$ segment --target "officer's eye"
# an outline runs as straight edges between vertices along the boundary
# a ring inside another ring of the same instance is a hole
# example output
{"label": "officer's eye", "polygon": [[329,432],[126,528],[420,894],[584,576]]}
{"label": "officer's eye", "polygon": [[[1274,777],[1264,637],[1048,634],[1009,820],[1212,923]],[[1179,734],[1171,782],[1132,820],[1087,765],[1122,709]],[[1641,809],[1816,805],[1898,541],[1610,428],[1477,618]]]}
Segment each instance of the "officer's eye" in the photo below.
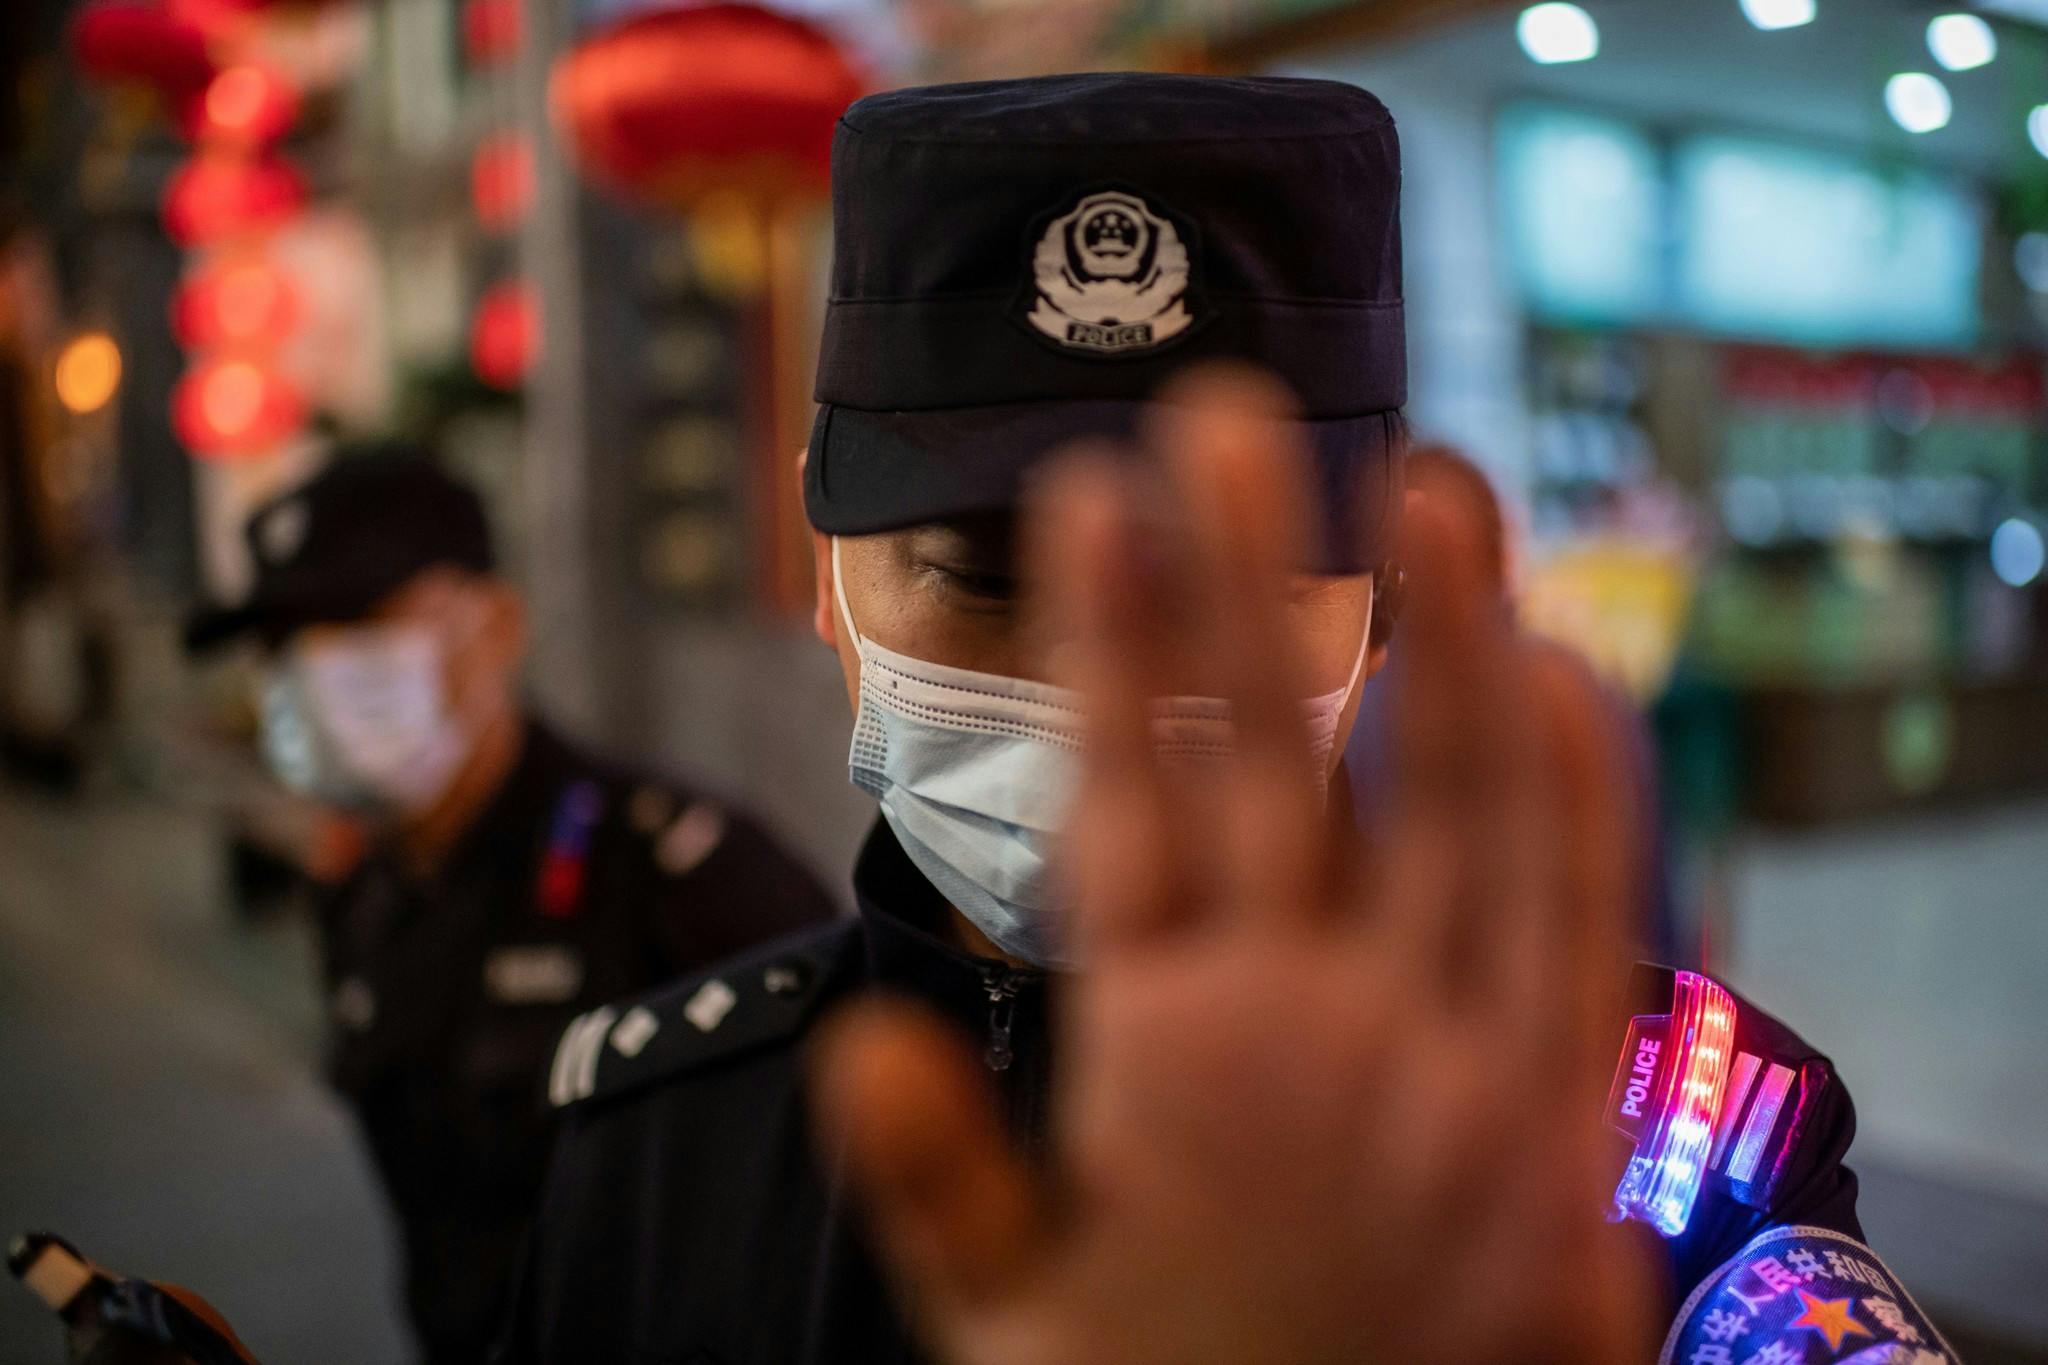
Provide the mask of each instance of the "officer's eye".
{"label": "officer's eye", "polygon": [[909,564],[946,600],[967,610],[1008,610],[1018,593],[1015,571],[1014,521],[1006,515],[958,520],[917,528],[907,540]]}
{"label": "officer's eye", "polygon": [[924,567],[938,577],[947,590],[971,598],[991,603],[1009,603],[1016,596],[1016,581],[1010,574],[957,564],[929,563]]}

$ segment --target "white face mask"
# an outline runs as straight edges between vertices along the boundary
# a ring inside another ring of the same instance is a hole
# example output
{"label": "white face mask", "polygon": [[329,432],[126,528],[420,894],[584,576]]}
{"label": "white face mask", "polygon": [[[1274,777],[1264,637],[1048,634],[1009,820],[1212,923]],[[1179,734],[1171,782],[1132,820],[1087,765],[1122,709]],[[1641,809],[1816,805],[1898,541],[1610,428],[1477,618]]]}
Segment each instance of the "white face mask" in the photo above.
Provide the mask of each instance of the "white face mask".
{"label": "white face mask", "polygon": [[[1078,693],[1051,685],[946,666],[897,654],[862,636],[847,605],[837,537],[832,546],[836,601],[859,658],[859,701],[849,760],[851,782],[874,796],[907,855],[948,901],[1004,952],[1042,967],[1071,967],[1051,897],[1051,854],[1077,779],[1084,716]],[[1176,762],[1198,763],[1229,755],[1236,741],[1227,700],[1178,696],[1153,703],[1154,742],[1159,753]],[[1303,702],[1310,740],[1303,776],[1323,788],[1343,709],[1362,670],[1367,642],[1363,639],[1350,677],[1340,689]]]}
{"label": "white face mask", "polygon": [[265,684],[262,709],[262,739],[266,759],[281,782],[307,795],[338,805],[412,813],[427,808],[444,793],[471,750],[471,735],[449,708],[445,690],[443,653],[434,632],[421,626],[367,626],[295,646]]}

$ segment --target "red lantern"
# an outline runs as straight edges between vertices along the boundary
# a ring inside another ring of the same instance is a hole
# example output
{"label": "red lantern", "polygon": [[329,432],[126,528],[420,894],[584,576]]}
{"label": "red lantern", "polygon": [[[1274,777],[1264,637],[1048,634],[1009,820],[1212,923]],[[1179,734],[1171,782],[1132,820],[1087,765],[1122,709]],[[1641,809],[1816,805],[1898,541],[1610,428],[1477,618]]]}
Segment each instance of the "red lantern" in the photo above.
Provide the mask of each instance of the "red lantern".
{"label": "red lantern", "polygon": [[224,43],[237,50],[261,15],[261,7],[242,0],[162,0],[165,9],[175,17],[201,31],[211,43]]}
{"label": "red lantern", "polygon": [[256,360],[238,357],[203,360],[187,372],[172,392],[172,421],[180,440],[198,456],[215,459],[233,459],[267,454],[300,429],[304,419],[303,400],[287,381]]}
{"label": "red lantern", "polygon": [[539,343],[539,311],[531,290],[523,282],[513,281],[495,285],[482,296],[473,319],[470,349],[473,368],[481,380],[495,388],[509,391],[521,387],[536,357]]}
{"label": "red lantern", "polygon": [[185,98],[205,87],[216,71],[204,35],[197,27],[153,5],[124,0],[97,0],[80,10],[70,29],[71,50],[86,75],[100,80],[144,83],[175,99]]}
{"label": "red lantern", "polygon": [[162,0],[167,9],[180,18],[203,25],[210,21],[216,22],[247,17],[269,7],[273,0]]}
{"label": "red lantern", "polygon": [[578,46],[556,63],[549,96],[555,120],[587,173],[635,197],[679,207],[707,191],[738,189],[770,200],[823,195],[829,188],[829,150],[837,115],[861,93],[862,83],[833,38],[806,22],[745,4],[715,3],[630,17]]}
{"label": "red lantern", "polygon": [[299,293],[281,269],[265,260],[252,258],[212,264],[187,277],[172,298],[172,329],[181,346],[192,351],[273,346],[288,337],[299,319],[300,305]]}
{"label": "red lantern", "polygon": [[261,147],[277,140],[292,126],[298,111],[298,93],[276,70],[258,63],[240,63],[220,71],[209,83],[198,106],[198,137],[246,148]]}
{"label": "red lantern", "polygon": [[163,207],[165,227],[176,242],[188,247],[213,243],[240,234],[273,230],[297,214],[306,202],[307,192],[303,178],[292,165],[275,156],[247,157],[221,151],[203,151],[174,171],[166,186]]}
{"label": "red lantern", "polygon": [[515,226],[531,207],[536,181],[534,154],[530,141],[520,133],[503,133],[488,139],[478,148],[472,163],[472,198],[478,220],[487,230],[502,231]]}
{"label": "red lantern", "polygon": [[519,0],[467,0],[461,16],[465,49],[471,62],[478,65],[489,65],[509,58],[517,53],[523,41],[523,19]]}

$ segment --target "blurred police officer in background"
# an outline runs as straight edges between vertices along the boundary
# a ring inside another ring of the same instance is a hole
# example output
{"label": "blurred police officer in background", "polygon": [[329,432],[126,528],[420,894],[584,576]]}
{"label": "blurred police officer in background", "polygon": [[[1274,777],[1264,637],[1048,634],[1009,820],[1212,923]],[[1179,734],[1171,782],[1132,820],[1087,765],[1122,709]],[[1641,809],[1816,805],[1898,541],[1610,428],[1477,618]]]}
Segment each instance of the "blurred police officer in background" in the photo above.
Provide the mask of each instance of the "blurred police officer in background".
{"label": "blurred police officer in background", "polygon": [[403,1230],[407,1299],[424,1355],[435,1364],[481,1360],[502,1310],[502,1292],[545,1162],[552,1123],[544,1100],[546,1062],[565,1021],[594,1004],[641,990],[782,932],[832,917],[832,900],[752,819],[703,793],[593,756],[555,733],[523,704],[519,681],[526,626],[521,594],[498,574],[482,503],[415,449],[340,450],[321,474],[255,511],[246,531],[256,573],[247,601],[194,619],[187,636],[194,650],[253,635],[267,652],[260,732],[267,759],[283,782],[344,814],[363,846],[318,898],[331,1029],[330,1077],[355,1112]]}
{"label": "blurred police officer in background", "polygon": [[[1421,505],[1410,544],[1417,598],[1405,612],[1392,807],[1359,853],[1339,760],[1362,686],[1385,657],[1405,390],[1396,132],[1384,107],[1357,87],[1316,81],[1093,74],[891,92],[853,105],[834,146],[835,259],[804,489],[818,557],[816,632],[839,654],[855,719],[849,770],[882,813],[852,875],[860,917],[584,1017],[565,1032],[552,1072],[566,1120],[515,1305],[510,1361],[910,1361],[915,1339],[967,1364],[1643,1359],[1649,1320],[1673,1323],[1670,1349],[1697,1365],[1853,1343],[1945,1360],[1933,1331],[1858,1240],[1854,1177],[1841,1166],[1854,1112],[1825,1058],[1745,1001],[1733,1042],[1751,1062],[1742,1178],[1719,1168],[1664,1254],[1599,1221],[1616,1187],[1596,1131],[1616,1051],[1633,837],[1603,704],[1576,661],[1517,638],[1482,567],[1480,518],[1452,485]],[[1077,439],[1105,450],[1058,481],[1021,557],[1017,514],[1028,482]],[[856,1005],[806,1085],[803,1057],[826,1007],[886,992],[916,1006]],[[1202,361],[1254,363],[1285,385],[1241,376],[1188,380]]]}

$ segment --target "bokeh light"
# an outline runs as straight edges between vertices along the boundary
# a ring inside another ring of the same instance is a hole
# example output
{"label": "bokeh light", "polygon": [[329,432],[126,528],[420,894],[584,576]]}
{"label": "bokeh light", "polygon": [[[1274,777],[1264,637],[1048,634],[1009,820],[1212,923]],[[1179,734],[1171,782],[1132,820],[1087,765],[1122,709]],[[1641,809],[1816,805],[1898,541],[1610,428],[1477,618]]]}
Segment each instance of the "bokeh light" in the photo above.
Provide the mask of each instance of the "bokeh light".
{"label": "bokeh light", "polygon": [[1929,22],[1926,35],[1929,50],[1939,64],[1948,70],[1958,72],[1976,69],[1992,62],[1997,54],[1997,39],[1991,27],[1981,17],[1971,14],[1956,13],[1938,16]]}
{"label": "bokeh light", "polygon": [[113,339],[104,332],[91,332],[78,336],[65,346],[56,363],[54,381],[60,403],[72,413],[82,415],[98,410],[110,400],[118,389],[122,372],[121,352]]}
{"label": "bokeh light", "polygon": [[184,280],[172,300],[172,329],[181,345],[190,350],[208,350],[223,346],[272,345],[288,336],[299,318],[299,292],[279,268],[261,257],[233,260],[205,267]]}
{"label": "bokeh light", "polygon": [[299,429],[304,419],[304,402],[294,388],[276,372],[252,359],[238,357],[203,361],[187,372],[172,393],[172,421],[181,442],[201,457],[220,459],[268,454]]}
{"label": "bokeh light", "polygon": [[536,187],[536,164],[531,141],[519,132],[506,132],[489,137],[479,146],[471,165],[472,201],[479,223],[491,231],[503,231],[517,225],[531,207]]}
{"label": "bokeh light", "polygon": [[472,366],[479,378],[492,387],[508,391],[520,388],[531,369],[539,347],[539,311],[532,289],[518,280],[495,285],[480,298],[473,320],[470,346]]}
{"label": "bokeh light", "polygon": [[2030,141],[2036,150],[2044,157],[2048,157],[2048,104],[2036,105],[2030,112],[2027,119],[2027,129]]}
{"label": "bokeh light", "polygon": [[295,167],[277,157],[248,158],[223,152],[204,151],[173,171],[165,186],[163,207],[164,223],[173,240],[184,246],[200,246],[235,236],[273,230],[299,213],[307,199],[307,185]]}
{"label": "bokeh light", "polygon": [[1525,53],[1535,62],[1548,65],[1583,61],[1595,57],[1599,50],[1598,28],[1591,15],[1575,4],[1554,2],[1534,5],[1523,11],[1517,23],[1517,37]]}
{"label": "bokeh light", "polygon": [[1760,30],[1773,31],[1802,26],[1811,23],[1816,16],[1816,0],[1741,0],[1741,7],[1748,21]]}
{"label": "bokeh light", "polygon": [[1993,571],[2001,581],[2015,588],[2026,587],[2037,581],[2048,564],[2048,547],[2039,528],[2030,519],[2015,516],[2007,519],[1996,528],[1990,540],[1989,553]]}
{"label": "bokeh light", "polygon": [[298,96],[286,80],[269,67],[253,63],[243,63],[223,69],[207,86],[202,103],[204,134],[250,145],[266,144],[285,134],[297,116]]}
{"label": "bokeh light", "polygon": [[1934,76],[1920,72],[1904,72],[1892,76],[1886,85],[1884,95],[1886,107],[1894,121],[1906,131],[1918,135],[1940,130],[1949,123],[1952,112],[1952,102],[1946,87]]}
{"label": "bokeh light", "polygon": [[487,64],[504,60],[516,54],[523,40],[523,18],[518,0],[467,0],[462,13],[462,28],[465,51],[472,63]]}

